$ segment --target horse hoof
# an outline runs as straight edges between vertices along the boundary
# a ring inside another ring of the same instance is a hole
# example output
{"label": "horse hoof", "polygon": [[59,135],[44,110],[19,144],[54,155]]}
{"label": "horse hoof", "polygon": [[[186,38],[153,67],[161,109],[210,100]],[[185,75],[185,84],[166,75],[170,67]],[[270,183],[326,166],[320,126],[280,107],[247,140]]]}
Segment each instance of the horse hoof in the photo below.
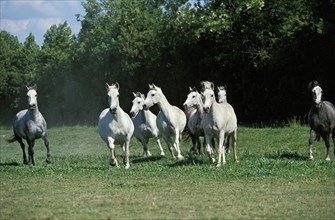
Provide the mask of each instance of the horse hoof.
{"label": "horse hoof", "polygon": [[46,163],[50,164],[52,161],[51,159],[46,159]]}
{"label": "horse hoof", "polygon": [[181,155],[177,157],[177,160],[180,161],[184,160],[184,157]]}
{"label": "horse hoof", "polygon": [[221,164],[220,163],[216,165],[217,168],[221,167]]}
{"label": "horse hoof", "polygon": [[115,159],[114,161],[110,161],[110,165],[113,166],[114,166],[118,167],[118,163]]}
{"label": "horse hoof", "polygon": [[309,160],[312,161],[315,159],[312,157],[310,157]]}
{"label": "horse hoof", "polygon": [[238,161],[236,158],[235,163],[239,163],[239,159]]}
{"label": "horse hoof", "polygon": [[161,151],[160,156],[165,156],[165,154],[166,153],[162,152]]}
{"label": "horse hoof", "polygon": [[329,161],[330,161],[330,157],[328,157],[324,160]]}
{"label": "horse hoof", "polygon": [[127,163],[125,166],[125,169],[129,169],[130,167],[129,163],[128,165]]}

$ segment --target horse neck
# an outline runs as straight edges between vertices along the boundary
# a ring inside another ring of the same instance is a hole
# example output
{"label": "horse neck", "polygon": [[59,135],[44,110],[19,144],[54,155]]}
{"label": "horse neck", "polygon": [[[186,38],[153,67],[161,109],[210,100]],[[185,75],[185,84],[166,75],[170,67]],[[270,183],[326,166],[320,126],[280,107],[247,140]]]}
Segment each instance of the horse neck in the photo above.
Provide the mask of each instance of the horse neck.
{"label": "horse neck", "polygon": [[163,94],[162,92],[161,99],[158,103],[157,103],[160,109],[165,116],[168,116],[170,111],[172,107],[172,105],[171,105]]}
{"label": "horse neck", "polygon": [[220,105],[214,98],[212,105],[210,109],[210,114],[212,117],[213,118],[218,115],[222,116],[221,115],[221,114],[215,112],[219,112],[220,110]]}
{"label": "horse neck", "polygon": [[120,106],[118,106],[116,112],[114,114],[114,118],[113,116],[114,120],[118,121],[122,120],[124,111],[122,109]]}
{"label": "horse neck", "polygon": [[198,112],[202,115],[204,111],[203,110],[203,103],[201,97],[196,98],[198,99],[198,104],[196,106]]}
{"label": "horse neck", "polygon": [[147,118],[149,117],[147,117],[148,113],[149,110],[141,110],[138,112],[138,116],[141,120],[142,121],[145,123]]}
{"label": "horse neck", "polygon": [[39,112],[37,102],[35,108],[36,109],[30,110],[32,109],[28,109],[28,110],[30,117],[33,121],[37,121],[37,120],[39,116]]}

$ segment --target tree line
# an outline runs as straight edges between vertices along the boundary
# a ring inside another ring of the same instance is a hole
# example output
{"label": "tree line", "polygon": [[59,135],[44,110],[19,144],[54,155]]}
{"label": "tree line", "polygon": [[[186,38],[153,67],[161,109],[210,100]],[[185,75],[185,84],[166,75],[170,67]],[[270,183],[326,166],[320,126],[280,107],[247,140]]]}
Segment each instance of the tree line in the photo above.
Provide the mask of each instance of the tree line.
{"label": "tree line", "polygon": [[295,117],[304,120],[311,104],[311,99],[307,89],[307,83],[315,79],[320,81],[325,91],[325,99],[335,102],[335,81],[333,76],[335,59],[335,2],[328,0],[203,0],[190,3],[185,0],[88,0],[81,5],[86,9],[83,15],[77,14],[77,19],[81,24],[81,31],[75,36],[66,22],[51,26],[44,35],[44,42],[39,48],[32,33],[28,37],[21,44],[16,37],[5,31],[0,32],[0,124],[9,124],[16,112],[26,107],[25,86],[37,83],[40,109],[50,125],[87,124],[96,124],[98,115],[107,105],[105,82],[120,82],[120,105],[127,111],[131,109],[132,92],[140,91],[146,94],[149,82],[161,87],[171,104],[181,107],[186,98],[189,86],[199,86],[200,80],[209,80],[218,85],[226,85],[228,89],[228,102],[234,106],[239,122],[246,123],[273,122],[286,120]]}

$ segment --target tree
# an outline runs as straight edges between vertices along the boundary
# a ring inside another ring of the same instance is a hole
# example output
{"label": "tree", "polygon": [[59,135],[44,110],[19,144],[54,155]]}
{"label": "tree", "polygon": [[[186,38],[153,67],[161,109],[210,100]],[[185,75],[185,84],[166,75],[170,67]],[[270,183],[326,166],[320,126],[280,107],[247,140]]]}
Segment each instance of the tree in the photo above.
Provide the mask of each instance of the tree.
{"label": "tree", "polygon": [[[72,88],[71,71],[71,64],[73,55],[73,51],[75,43],[75,38],[72,34],[71,28],[65,22],[57,26],[53,24],[47,31],[44,36],[44,40],[38,62],[38,91],[44,95],[39,100],[43,105],[44,107],[40,109],[45,112],[46,116],[50,122],[56,124],[60,122],[63,123],[68,122],[71,110],[75,103],[73,103],[73,95],[70,88]],[[68,109],[70,112],[67,113]]]}

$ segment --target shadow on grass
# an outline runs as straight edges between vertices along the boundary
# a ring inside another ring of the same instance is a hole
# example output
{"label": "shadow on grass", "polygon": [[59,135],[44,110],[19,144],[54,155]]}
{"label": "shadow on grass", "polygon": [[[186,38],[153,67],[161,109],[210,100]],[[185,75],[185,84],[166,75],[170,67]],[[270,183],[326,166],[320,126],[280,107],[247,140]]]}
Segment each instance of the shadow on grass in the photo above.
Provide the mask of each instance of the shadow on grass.
{"label": "shadow on grass", "polygon": [[207,155],[199,154],[195,154],[189,153],[185,156],[184,160],[179,161],[175,161],[175,163],[167,165],[169,167],[189,166],[196,165],[200,165],[204,164],[209,163],[208,157],[205,156]]}
{"label": "shadow on grass", "polygon": [[278,153],[271,154],[267,154],[265,155],[267,158],[279,160],[277,159],[285,159],[301,161],[308,160],[308,158],[307,156],[303,156],[296,152],[276,152]]}
{"label": "shadow on grass", "polygon": [[164,158],[164,156],[151,156],[147,157],[144,157],[133,159],[132,158],[131,163],[135,163],[133,164],[140,163],[149,162],[158,161]]}
{"label": "shadow on grass", "polygon": [[4,163],[0,162],[0,166],[19,166],[19,163],[15,162],[6,162]]}

